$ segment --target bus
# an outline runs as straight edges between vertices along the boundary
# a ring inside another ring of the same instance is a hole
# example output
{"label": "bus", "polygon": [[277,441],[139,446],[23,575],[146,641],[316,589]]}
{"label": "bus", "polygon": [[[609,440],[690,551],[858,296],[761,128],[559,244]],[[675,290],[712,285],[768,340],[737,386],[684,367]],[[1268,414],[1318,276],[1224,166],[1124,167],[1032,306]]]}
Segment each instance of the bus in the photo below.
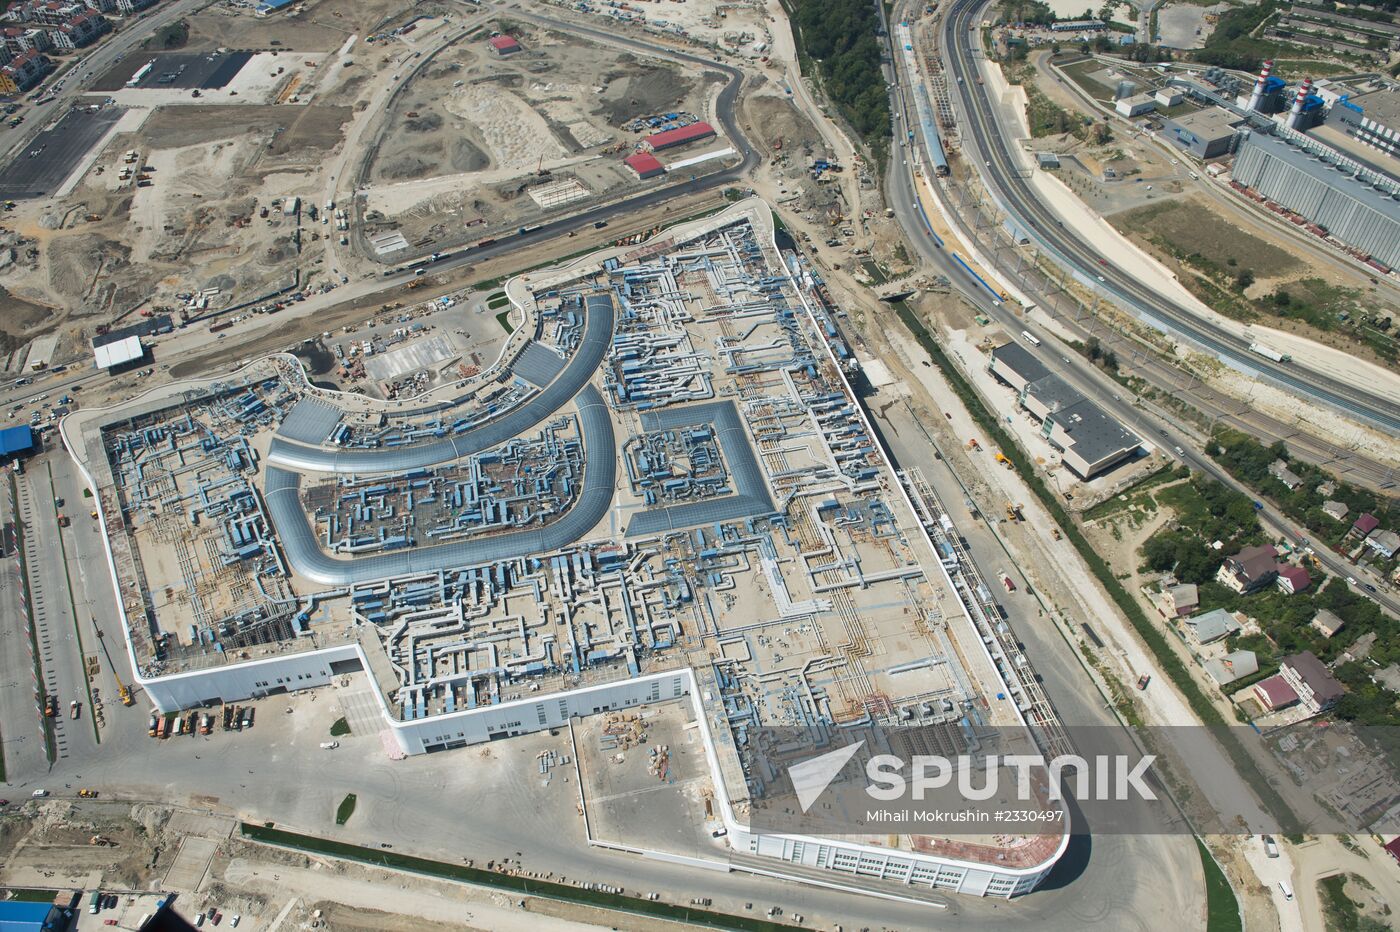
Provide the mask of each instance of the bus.
{"label": "bus", "polygon": [[1026,342],[1034,346],[1040,347],[1041,341],[1028,331],[1023,331],[1021,335]]}

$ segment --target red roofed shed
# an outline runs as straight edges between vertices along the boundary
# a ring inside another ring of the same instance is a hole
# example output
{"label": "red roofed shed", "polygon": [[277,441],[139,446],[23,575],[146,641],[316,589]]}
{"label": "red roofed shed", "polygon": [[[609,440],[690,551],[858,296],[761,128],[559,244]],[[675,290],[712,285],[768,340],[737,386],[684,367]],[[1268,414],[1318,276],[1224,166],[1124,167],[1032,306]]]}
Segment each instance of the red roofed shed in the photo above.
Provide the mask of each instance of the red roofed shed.
{"label": "red roofed shed", "polygon": [[643,152],[634,154],[624,159],[624,163],[636,173],[640,179],[646,179],[664,174],[665,168],[652,154]]}
{"label": "red roofed shed", "polygon": [[499,35],[491,38],[490,43],[493,49],[500,55],[507,55],[521,50],[521,47],[517,40],[512,37],[505,35]]}
{"label": "red roofed shed", "polygon": [[648,137],[645,141],[654,152],[704,139],[712,138],[716,135],[712,126],[706,122],[700,121],[687,126],[654,134]]}

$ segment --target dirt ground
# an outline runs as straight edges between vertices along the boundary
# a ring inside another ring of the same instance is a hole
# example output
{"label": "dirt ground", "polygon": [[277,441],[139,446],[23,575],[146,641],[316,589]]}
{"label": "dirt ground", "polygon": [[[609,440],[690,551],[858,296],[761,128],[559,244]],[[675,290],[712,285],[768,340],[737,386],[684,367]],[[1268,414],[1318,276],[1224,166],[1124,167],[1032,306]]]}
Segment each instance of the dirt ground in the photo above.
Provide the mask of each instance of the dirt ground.
{"label": "dirt ground", "polygon": [[410,8],[390,0],[310,0],[300,5],[304,12],[290,12],[266,18],[256,17],[250,7],[221,2],[187,18],[190,28],[184,49],[194,51],[217,48],[256,49],[282,47],[299,51],[331,51],[341,46],[350,35],[367,35],[380,31],[393,22],[402,22],[414,15]]}

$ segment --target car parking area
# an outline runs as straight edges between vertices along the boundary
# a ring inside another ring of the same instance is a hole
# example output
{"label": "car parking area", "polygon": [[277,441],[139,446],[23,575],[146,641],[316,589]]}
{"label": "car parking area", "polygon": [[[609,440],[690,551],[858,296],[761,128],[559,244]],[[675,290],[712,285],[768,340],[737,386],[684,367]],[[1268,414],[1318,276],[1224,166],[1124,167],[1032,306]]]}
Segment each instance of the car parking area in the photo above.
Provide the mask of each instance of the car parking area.
{"label": "car parking area", "polygon": [[[253,53],[245,51],[217,51],[202,53],[164,53],[153,55],[133,52],[96,80],[92,86],[96,91],[114,91],[129,87],[141,89],[166,87],[170,88],[211,90],[221,88],[228,84],[251,58]],[[134,85],[129,83],[138,73],[140,77]]]}
{"label": "car parking area", "polygon": [[122,116],[125,110],[115,107],[104,107],[94,110],[85,107],[72,109],[49,128],[40,133],[0,171],[0,200],[16,200],[46,196],[56,190],[87,154]]}

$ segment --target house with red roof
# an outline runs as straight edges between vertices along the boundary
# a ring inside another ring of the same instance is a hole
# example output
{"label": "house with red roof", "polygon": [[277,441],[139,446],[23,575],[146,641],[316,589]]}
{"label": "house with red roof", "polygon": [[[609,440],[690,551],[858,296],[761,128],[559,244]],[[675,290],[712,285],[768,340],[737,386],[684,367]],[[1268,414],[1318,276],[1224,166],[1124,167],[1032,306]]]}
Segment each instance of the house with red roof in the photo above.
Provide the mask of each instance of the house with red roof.
{"label": "house with red roof", "polygon": [[1380,523],[1378,518],[1369,513],[1363,513],[1355,520],[1349,533],[1354,536],[1362,538],[1366,537],[1378,528]]}
{"label": "house with red roof", "polygon": [[1278,564],[1277,587],[1286,594],[1296,594],[1309,588],[1311,581],[1310,576],[1304,567],[1287,564]]}
{"label": "house with red roof", "polygon": [[1299,697],[1291,685],[1285,680],[1281,674],[1277,674],[1261,681],[1253,686],[1253,692],[1254,696],[1266,710],[1270,712],[1289,707],[1298,702]]}

